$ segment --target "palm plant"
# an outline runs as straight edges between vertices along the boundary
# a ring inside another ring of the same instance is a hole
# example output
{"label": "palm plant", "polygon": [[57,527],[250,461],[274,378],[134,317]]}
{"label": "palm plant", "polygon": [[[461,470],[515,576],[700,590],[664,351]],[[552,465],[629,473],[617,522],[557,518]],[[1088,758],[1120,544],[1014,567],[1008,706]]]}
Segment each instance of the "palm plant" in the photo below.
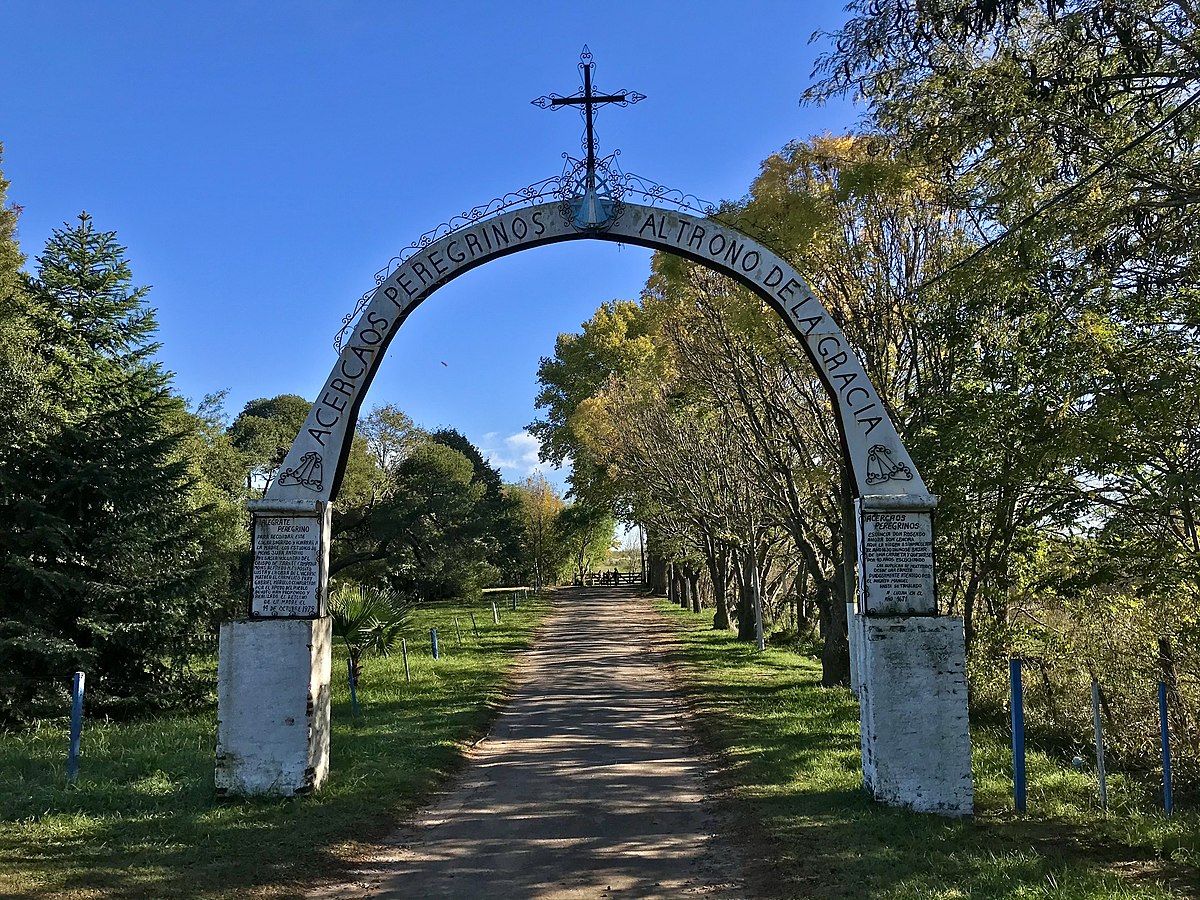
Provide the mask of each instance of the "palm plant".
{"label": "palm plant", "polygon": [[355,683],[359,682],[361,675],[361,659],[364,654],[373,653],[386,657],[400,644],[403,630],[410,620],[411,608],[395,591],[359,584],[347,583],[339,586],[330,597],[329,609],[334,637],[343,641],[347,647]]}

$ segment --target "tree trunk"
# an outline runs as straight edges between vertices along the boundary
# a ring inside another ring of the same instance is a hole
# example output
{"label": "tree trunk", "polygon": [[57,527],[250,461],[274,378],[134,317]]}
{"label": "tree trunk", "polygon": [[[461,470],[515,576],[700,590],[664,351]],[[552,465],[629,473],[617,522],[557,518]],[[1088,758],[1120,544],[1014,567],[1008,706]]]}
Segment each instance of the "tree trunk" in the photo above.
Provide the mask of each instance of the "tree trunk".
{"label": "tree trunk", "polygon": [[648,583],[650,594],[654,596],[666,596],[668,592],[668,564],[652,545],[647,549],[648,565]]}
{"label": "tree trunk", "polygon": [[965,646],[969,654],[974,643],[976,630],[975,623],[975,604],[977,592],[977,575],[973,572],[964,591],[962,601],[963,605],[964,633]]}
{"label": "tree trunk", "polygon": [[795,582],[797,621],[797,631],[808,628],[811,617],[811,605],[809,595],[809,585],[810,577],[806,568],[802,564],[798,570]]}
{"label": "tree trunk", "polygon": [[726,548],[718,546],[710,542],[706,558],[713,590],[713,596],[715,608],[713,623],[713,628],[717,630],[728,630],[732,625],[728,604],[727,581],[728,581],[727,568],[728,552]]}
{"label": "tree trunk", "polygon": [[831,584],[820,591],[819,597],[824,595],[826,608],[821,609],[824,628],[822,656],[822,686],[850,685],[850,659],[848,641],[848,627],[845,594],[846,581],[842,564],[838,566]]}
{"label": "tree trunk", "polygon": [[754,589],[752,571],[754,564],[752,550],[748,549],[742,552],[737,568],[738,576],[737,580],[739,593],[738,612],[738,640],[745,641],[752,641],[756,640]]}
{"label": "tree trunk", "polygon": [[701,572],[690,564],[685,574],[689,584],[689,592],[691,597],[693,613],[700,613],[702,607],[699,582]]}
{"label": "tree trunk", "polygon": [[684,573],[684,566],[679,563],[673,564],[673,578],[675,582],[675,591],[678,603],[681,608],[686,610],[690,608],[691,603],[689,593],[689,584]]}
{"label": "tree trunk", "polygon": [[665,591],[668,602],[674,604],[678,604],[678,583],[675,574],[675,567],[674,563],[665,563],[666,577],[666,587]]}
{"label": "tree trunk", "polygon": [[761,652],[765,646],[765,640],[763,612],[763,604],[760,567],[755,552],[752,548],[748,556],[749,560],[752,589],[754,621],[755,627],[755,638],[757,649]]}
{"label": "tree trunk", "polygon": [[1159,661],[1163,682],[1167,685],[1168,701],[1174,709],[1178,733],[1183,737],[1187,744],[1193,748],[1200,746],[1200,740],[1197,739],[1192,720],[1182,699],[1178,687],[1178,679],[1173,651],[1169,638],[1161,636],[1158,641]]}

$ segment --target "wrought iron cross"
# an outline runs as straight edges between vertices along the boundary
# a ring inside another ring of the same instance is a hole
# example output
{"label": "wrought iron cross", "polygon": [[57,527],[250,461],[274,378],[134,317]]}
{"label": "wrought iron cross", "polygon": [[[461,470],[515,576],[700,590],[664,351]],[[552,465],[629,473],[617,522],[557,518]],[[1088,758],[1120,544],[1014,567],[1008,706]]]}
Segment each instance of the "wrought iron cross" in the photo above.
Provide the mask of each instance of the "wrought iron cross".
{"label": "wrought iron cross", "polygon": [[623,107],[644,100],[646,96],[637,92],[622,91],[615,94],[604,95],[593,93],[591,74],[595,66],[589,49],[586,44],[581,52],[579,67],[583,75],[583,87],[575,94],[565,98],[555,94],[540,97],[530,102],[543,109],[567,106],[581,106],[586,125],[586,136],[585,140],[587,183],[589,191],[595,191],[596,147],[593,122],[595,107],[612,103]]}

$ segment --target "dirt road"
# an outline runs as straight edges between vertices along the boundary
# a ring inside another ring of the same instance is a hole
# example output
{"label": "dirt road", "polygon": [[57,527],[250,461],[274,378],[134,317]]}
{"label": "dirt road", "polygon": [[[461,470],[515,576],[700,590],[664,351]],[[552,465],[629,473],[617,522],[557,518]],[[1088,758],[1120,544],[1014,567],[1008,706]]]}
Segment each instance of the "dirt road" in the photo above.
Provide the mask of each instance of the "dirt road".
{"label": "dirt road", "polygon": [[646,601],[626,589],[582,589],[562,592],[555,612],[521,666],[513,698],[487,739],[478,745],[462,775],[430,809],[396,834],[354,873],[353,883],[312,894],[324,898],[521,898],[704,897],[743,898],[751,896],[738,877],[744,870],[728,839],[712,838],[720,826],[706,801],[702,770],[683,711],[662,664],[662,626]]}

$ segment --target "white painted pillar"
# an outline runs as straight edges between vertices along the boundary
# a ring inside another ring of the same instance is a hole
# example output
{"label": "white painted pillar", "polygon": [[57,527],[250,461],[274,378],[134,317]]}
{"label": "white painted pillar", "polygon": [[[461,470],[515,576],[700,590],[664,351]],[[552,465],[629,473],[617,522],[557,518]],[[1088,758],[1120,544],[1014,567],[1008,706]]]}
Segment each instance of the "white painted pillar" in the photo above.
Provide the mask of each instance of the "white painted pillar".
{"label": "white painted pillar", "polygon": [[880,802],[953,817],[973,814],[973,789],[965,669],[965,644],[962,618],[938,615],[934,575],[932,512],[937,499],[927,495],[876,495],[860,497],[857,518],[860,564],[858,608],[849,624],[854,686],[859,697],[864,786]]}
{"label": "white painted pillar", "polygon": [[218,796],[291,796],[319,790],[329,771],[331,621],[329,617],[310,619],[248,619],[223,623],[220,633],[218,696],[218,724],[215,781]]}
{"label": "white painted pillar", "polygon": [[332,629],[327,607],[331,504],[323,500],[265,499],[249,503],[253,519],[254,563],[250,617],[223,624],[220,633],[218,681],[218,726],[215,780],[217,793],[224,796],[290,796],[319,789],[329,771],[330,693]]}

